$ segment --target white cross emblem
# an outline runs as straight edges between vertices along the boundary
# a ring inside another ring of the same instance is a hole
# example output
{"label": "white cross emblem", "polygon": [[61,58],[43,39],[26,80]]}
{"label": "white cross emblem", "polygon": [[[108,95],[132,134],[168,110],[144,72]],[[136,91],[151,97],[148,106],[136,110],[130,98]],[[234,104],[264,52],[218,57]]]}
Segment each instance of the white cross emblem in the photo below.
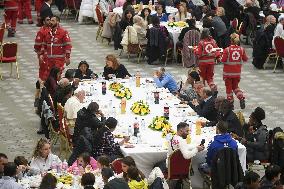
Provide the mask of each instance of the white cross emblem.
{"label": "white cross emblem", "polygon": [[205,47],[205,52],[207,53],[211,53],[213,49],[213,45],[211,44],[207,44]]}
{"label": "white cross emblem", "polygon": [[232,60],[236,61],[239,60],[240,56],[240,53],[237,51],[233,51],[232,56]]}

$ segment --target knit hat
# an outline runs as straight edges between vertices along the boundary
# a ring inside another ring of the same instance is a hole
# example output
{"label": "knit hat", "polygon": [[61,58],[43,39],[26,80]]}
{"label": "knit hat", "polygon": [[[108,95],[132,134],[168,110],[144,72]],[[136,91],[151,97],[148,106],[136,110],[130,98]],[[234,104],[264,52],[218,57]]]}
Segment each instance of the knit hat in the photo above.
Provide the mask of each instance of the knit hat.
{"label": "knit hat", "polygon": [[265,112],[262,108],[258,107],[253,111],[255,112],[252,112],[251,116],[255,119],[260,122],[261,121],[265,119]]}

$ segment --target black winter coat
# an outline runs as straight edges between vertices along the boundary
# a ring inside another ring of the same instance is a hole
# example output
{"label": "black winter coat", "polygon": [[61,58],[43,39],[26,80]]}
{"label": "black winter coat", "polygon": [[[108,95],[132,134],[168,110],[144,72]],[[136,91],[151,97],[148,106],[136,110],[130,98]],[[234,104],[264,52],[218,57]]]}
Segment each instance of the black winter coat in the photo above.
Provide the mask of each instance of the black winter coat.
{"label": "black winter coat", "polygon": [[220,150],[219,150],[213,160],[211,167],[212,188],[213,189],[225,189],[226,186],[230,184],[234,186],[239,182],[243,181],[243,175],[244,175],[240,162],[238,154],[234,149],[230,148],[224,148]]}
{"label": "black winter coat", "polygon": [[240,137],[243,137],[243,132],[241,124],[238,118],[235,113],[231,110],[231,111],[227,113],[227,114],[223,116],[222,120],[227,122],[228,124],[228,132],[231,133],[231,132],[236,134]]}
{"label": "black winter coat", "polygon": [[74,146],[73,149],[72,153],[68,161],[68,165],[71,166],[79,156],[81,154],[85,152],[89,153],[92,157],[93,155],[93,151],[94,147],[93,140],[93,136],[94,134],[91,128],[85,127],[83,129]]}
{"label": "black winter coat", "polygon": [[74,132],[73,137],[73,141],[76,145],[76,142],[81,133],[85,127],[91,128],[92,132],[95,132],[104,125],[105,117],[102,117],[102,121],[97,118],[95,114],[90,112],[89,110],[84,107],[80,110],[79,110],[77,114],[77,118],[75,124]]}
{"label": "black winter coat", "polygon": [[224,7],[226,14],[226,16],[230,21],[234,19],[234,18],[238,18],[240,17],[240,13],[239,9],[241,5],[236,1],[238,0],[224,0]]}
{"label": "black winter coat", "polygon": [[272,152],[272,160],[271,158],[272,164],[279,165],[284,171],[284,132],[277,132],[274,137]]}
{"label": "black winter coat", "polygon": [[80,69],[77,69],[75,73],[74,79],[75,78],[79,78],[80,80],[85,79],[92,79],[93,78],[93,74],[94,74],[97,79],[98,75],[93,73],[94,72],[92,70],[88,69],[87,68],[86,75],[83,75]]}
{"label": "black winter coat", "polygon": [[120,178],[115,178],[111,180],[106,184],[105,185],[103,189],[129,189],[129,187],[127,183],[124,179]]}

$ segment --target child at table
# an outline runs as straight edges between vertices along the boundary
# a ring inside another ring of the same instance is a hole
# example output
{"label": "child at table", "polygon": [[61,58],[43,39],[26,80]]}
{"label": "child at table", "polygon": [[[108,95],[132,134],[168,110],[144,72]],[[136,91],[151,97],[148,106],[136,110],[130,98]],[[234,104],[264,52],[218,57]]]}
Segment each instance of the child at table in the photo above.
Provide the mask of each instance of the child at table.
{"label": "child at table", "polygon": [[89,170],[89,171],[97,169],[97,161],[87,153],[84,153],[80,154],[76,161],[68,168],[68,172],[73,172],[75,168],[76,169],[79,168],[80,172],[83,173],[86,171],[84,170]]}

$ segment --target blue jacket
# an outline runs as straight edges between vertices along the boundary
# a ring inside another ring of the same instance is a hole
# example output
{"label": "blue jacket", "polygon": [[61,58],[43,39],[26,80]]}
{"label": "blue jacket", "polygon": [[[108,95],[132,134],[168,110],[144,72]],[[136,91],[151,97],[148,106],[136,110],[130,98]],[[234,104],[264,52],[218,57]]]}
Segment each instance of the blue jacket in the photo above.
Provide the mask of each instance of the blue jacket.
{"label": "blue jacket", "polygon": [[171,93],[176,92],[177,92],[178,88],[177,84],[173,77],[168,73],[164,73],[160,78],[156,78],[155,76],[154,80],[157,86],[157,87],[161,88],[162,87],[167,88]]}
{"label": "blue jacket", "polygon": [[157,13],[152,15],[155,16],[159,17],[161,23],[162,22],[167,22],[168,21],[168,17],[167,14],[163,13],[162,14],[161,16],[158,16]]}
{"label": "blue jacket", "polygon": [[237,150],[238,148],[237,142],[233,139],[229,133],[225,133],[227,134],[217,135],[215,136],[213,141],[209,144],[208,149],[206,160],[206,163],[210,166],[213,159],[218,150],[219,150],[225,147],[223,146],[225,145],[233,149]]}

